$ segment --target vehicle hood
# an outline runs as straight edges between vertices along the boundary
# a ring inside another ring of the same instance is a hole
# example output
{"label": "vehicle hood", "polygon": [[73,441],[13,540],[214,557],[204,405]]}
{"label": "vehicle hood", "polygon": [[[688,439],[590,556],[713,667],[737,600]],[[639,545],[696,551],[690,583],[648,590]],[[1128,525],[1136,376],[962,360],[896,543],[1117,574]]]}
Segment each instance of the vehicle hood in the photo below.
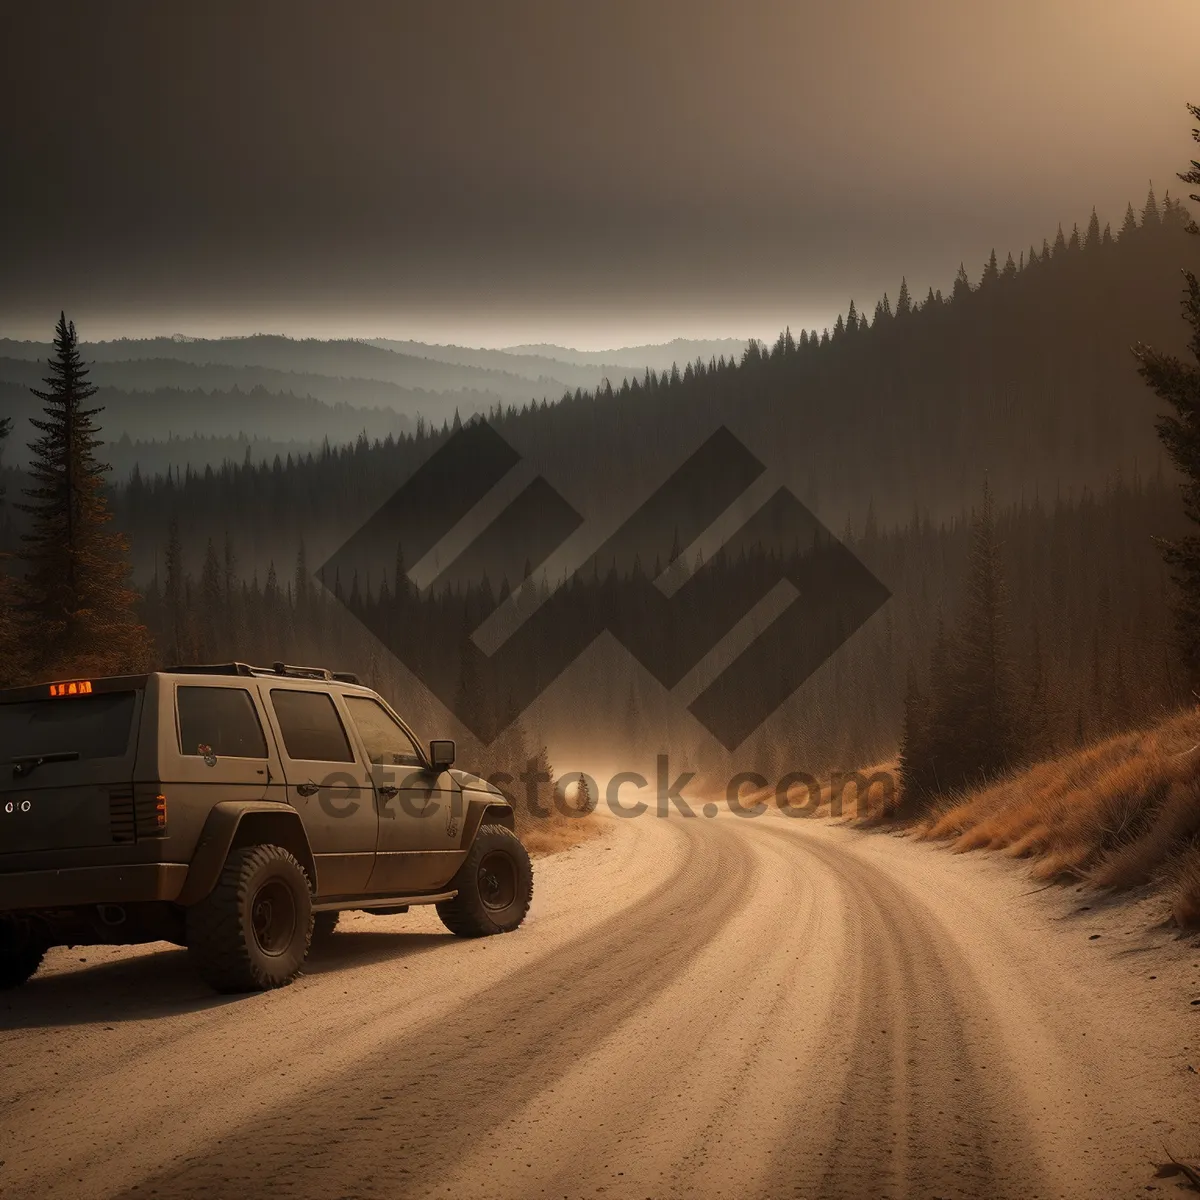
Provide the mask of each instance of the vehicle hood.
{"label": "vehicle hood", "polygon": [[449,773],[462,789],[484,792],[503,799],[503,793],[497,787],[480,777],[465,771],[453,769]]}

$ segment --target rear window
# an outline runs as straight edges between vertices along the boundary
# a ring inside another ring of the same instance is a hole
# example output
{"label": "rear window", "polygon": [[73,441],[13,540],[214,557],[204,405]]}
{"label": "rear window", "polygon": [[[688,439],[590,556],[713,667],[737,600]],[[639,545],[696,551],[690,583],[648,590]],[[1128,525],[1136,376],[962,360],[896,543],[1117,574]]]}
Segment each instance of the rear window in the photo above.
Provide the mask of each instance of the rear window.
{"label": "rear window", "polygon": [[275,689],[270,694],[288,755],[292,760],[334,762],[351,762],[353,757],[345,731],[332,700],[328,694],[287,689]]}
{"label": "rear window", "polygon": [[180,686],[176,689],[180,751],[187,756],[214,754],[218,757],[265,759],[267,755],[265,737],[250,693],[244,688]]}
{"label": "rear window", "polygon": [[128,750],[136,696],[134,690],[50,699],[42,699],[0,705],[0,762],[9,762],[17,758],[62,753],[77,753],[80,759],[122,757]]}

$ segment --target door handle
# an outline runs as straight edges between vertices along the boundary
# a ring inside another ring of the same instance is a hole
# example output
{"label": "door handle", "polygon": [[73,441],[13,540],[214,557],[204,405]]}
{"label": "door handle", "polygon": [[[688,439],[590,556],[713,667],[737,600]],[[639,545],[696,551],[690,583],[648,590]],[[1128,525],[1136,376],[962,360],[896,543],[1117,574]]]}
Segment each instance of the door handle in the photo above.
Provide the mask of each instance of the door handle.
{"label": "door handle", "polygon": [[383,785],[377,789],[380,796],[386,799],[390,799],[395,798],[399,793],[400,787],[392,785]]}
{"label": "door handle", "polygon": [[306,797],[312,796],[320,790],[319,785],[310,780],[308,782],[296,785],[296,790],[299,795]]}

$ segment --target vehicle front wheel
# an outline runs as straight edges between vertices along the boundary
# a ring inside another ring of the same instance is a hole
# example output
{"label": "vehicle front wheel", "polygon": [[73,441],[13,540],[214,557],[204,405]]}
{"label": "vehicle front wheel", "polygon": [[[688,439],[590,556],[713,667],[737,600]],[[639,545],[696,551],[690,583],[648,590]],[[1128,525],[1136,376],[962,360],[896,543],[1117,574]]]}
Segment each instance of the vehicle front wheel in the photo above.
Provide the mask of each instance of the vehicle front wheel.
{"label": "vehicle front wheel", "polygon": [[265,990],[285,985],[298,975],[311,943],[313,920],[309,882],[303,867],[289,851],[277,845],[257,845],[235,849],[229,856],[214,891],[187,911],[187,942],[189,955],[203,978],[217,991],[230,993]]}
{"label": "vehicle front wheel", "polygon": [[479,831],[464,863],[448,886],[458,892],[455,897],[436,906],[439,917],[449,930],[459,936],[476,937],[512,931],[523,922],[531,903],[533,887],[532,868],[527,851],[514,833],[500,825],[484,825]]}
{"label": "vehicle front wheel", "polygon": [[0,990],[10,989],[20,986],[35,974],[42,962],[46,948],[23,923],[7,920],[0,922]]}

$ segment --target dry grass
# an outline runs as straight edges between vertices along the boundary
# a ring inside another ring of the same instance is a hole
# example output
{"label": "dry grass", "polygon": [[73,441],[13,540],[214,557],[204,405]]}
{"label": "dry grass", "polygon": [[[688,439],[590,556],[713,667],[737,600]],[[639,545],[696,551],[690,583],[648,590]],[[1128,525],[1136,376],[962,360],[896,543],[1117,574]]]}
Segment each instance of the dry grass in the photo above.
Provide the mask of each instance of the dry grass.
{"label": "dry grass", "polygon": [[[856,774],[864,779],[867,785],[860,796],[857,783],[852,777],[834,792],[832,772],[818,782],[819,796],[807,792],[803,785],[797,785],[789,792],[786,802],[792,809],[792,815],[822,818],[849,818],[864,824],[872,824],[888,820],[895,808],[897,788],[897,762],[893,759],[858,768]],[[760,806],[771,808],[780,806],[780,798],[772,785],[756,791],[747,790],[739,795],[738,802],[743,809],[750,810]],[[723,792],[712,792],[713,800],[724,800]]]}
{"label": "dry grass", "polygon": [[530,855],[535,857],[549,855],[572,847],[599,835],[602,831],[602,825],[593,812],[580,812],[567,815],[551,808],[548,817],[537,817],[522,805],[516,805],[517,832]]}
{"label": "dry grass", "polygon": [[986,788],[953,799],[919,828],[921,837],[947,840],[956,851],[989,849],[1032,860],[1034,877],[1046,880],[1080,879],[1101,888],[1124,889],[1153,882],[1168,889],[1176,921],[1185,928],[1200,928],[1200,712],[1189,710],[1146,730],[1125,734],[1018,772]]}

